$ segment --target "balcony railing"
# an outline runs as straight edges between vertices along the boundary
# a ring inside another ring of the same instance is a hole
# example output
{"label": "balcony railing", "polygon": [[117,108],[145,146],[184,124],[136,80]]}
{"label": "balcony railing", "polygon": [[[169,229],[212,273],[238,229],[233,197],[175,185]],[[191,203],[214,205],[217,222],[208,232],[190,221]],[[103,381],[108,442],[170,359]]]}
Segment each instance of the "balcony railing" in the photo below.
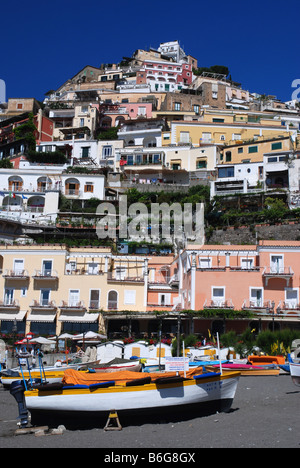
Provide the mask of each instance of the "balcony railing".
{"label": "balcony railing", "polygon": [[24,280],[29,278],[29,274],[27,270],[5,270],[3,277],[7,279],[19,279]]}
{"label": "balcony railing", "polygon": [[108,310],[118,310],[118,301],[108,301]]}
{"label": "balcony railing", "polygon": [[271,301],[262,302],[264,301],[258,299],[256,299],[258,300],[252,300],[250,301],[246,300],[245,299],[241,309],[260,309],[268,311],[268,310],[272,310],[272,308]]}
{"label": "balcony railing", "polygon": [[35,270],[33,277],[35,279],[41,279],[54,280],[58,279],[58,272],[55,270],[49,269],[46,269],[42,270]]}
{"label": "balcony railing", "polygon": [[3,301],[0,301],[0,307],[1,309],[5,308],[6,309],[10,309],[15,310],[20,308],[19,303],[19,301],[15,299],[8,299],[8,298]]}
{"label": "balcony railing", "polygon": [[30,308],[33,310],[41,310],[39,309],[47,310],[52,309],[50,310],[55,310],[57,309],[55,301],[50,301],[47,299],[43,299],[39,301],[35,300],[30,304]]}
{"label": "balcony railing", "polygon": [[233,309],[234,307],[234,306],[231,299],[227,299],[229,300],[206,300],[203,307],[204,309],[208,308]]}
{"label": "balcony railing", "polygon": [[107,280],[111,282],[132,282],[136,283],[137,282],[144,282],[144,277],[142,276],[134,276],[130,277],[121,275],[117,275],[113,272],[108,272],[107,276]]}
{"label": "balcony railing", "polygon": [[89,304],[89,309],[96,310],[98,310],[100,307],[100,301],[98,300],[91,300]]}
{"label": "balcony railing", "polygon": [[269,279],[279,278],[284,279],[287,281],[287,286],[289,285],[289,281],[293,278],[294,274],[294,272],[291,267],[281,267],[274,266],[270,267],[265,267],[263,273],[263,277],[265,278],[267,287]]}
{"label": "balcony railing", "polygon": [[83,301],[62,301],[60,307],[61,309],[74,310],[86,310],[85,305]]}

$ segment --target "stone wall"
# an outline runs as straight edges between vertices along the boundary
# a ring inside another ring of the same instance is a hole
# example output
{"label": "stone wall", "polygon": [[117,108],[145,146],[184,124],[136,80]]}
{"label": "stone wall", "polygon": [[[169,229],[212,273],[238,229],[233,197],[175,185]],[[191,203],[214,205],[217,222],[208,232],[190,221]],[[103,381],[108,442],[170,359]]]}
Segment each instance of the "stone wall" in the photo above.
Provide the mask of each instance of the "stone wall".
{"label": "stone wall", "polygon": [[300,241],[300,223],[292,222],[284,224],[275,224],[271,225],[267,224],[251,226],[243,226],[238,228],[230,227],[213,231],[211,237],[207,239],[207,243],[212,245],[215,244],[238,244],[254,244],[261,240],[281,240]]}

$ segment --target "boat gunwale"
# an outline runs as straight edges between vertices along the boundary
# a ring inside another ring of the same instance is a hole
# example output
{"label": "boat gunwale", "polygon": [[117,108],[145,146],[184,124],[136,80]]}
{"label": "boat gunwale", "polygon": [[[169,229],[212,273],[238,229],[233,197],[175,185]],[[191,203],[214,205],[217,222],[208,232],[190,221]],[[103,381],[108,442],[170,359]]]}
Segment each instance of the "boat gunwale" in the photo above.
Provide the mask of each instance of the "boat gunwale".
{"label": "boat gunwale", "polygon": [[168,383],[166,384],[152,382],[148,384],[132,386],[120,385],[116,385],[104,388],[75,388],[77,387],[57,390],[48,390],[31,389],[24,392],[26,398],[36,397],[53,396],[81,395],[116,393],[159,390],[175,388],[181,386],[202,385],[206,383],[217,382],[233,378],[237,378],[241,376],[241,371],[232,371],[217,375],[204,377],[197,379],[194,378],[185,380],[181,382]]}

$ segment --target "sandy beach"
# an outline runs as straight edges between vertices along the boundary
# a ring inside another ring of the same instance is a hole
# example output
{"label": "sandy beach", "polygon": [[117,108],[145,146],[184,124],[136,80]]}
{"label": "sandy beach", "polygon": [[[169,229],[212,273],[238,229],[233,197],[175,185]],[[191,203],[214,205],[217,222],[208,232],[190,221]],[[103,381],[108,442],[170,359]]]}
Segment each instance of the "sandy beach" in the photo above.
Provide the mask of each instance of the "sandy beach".
{"label": "sandy beach", "polygon": [[47,435],[38,437],[33,434],[16,436],[18,410],[16,402],[7,390],[0,389],[0,448],[101,448],[101,455],[106,462],[123,460],[113,460],[117,453],[117,449],[122,449],[122,453],[130,453],[130,449],[147,449],[145,453],[158,449],[163,453],[167,450],[182,453],[189,453],[185,462],[193,462],[192,453],[197,454],[197,449],[206,448],[300,448],[299,425],[299,411],[300,389],[294,385],[289,374],[276,376],[260,377],[241,377],[239,383],[236,395],[230,412],[210,415],[202,418],[197,417],[181,422],[169,422],[163,421],[155,424],[142,420],[139,425],[130,425],[130,421],[120,421],[123,430],[104,432],[103,427],[86,430],[67,430],[61,435]]}

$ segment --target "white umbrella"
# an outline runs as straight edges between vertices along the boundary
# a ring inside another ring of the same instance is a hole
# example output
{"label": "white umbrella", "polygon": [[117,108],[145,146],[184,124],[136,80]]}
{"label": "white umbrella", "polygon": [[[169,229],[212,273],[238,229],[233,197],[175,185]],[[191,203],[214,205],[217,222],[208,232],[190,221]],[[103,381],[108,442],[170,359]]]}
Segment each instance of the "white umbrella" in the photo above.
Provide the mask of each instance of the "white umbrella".
{"label": "white umbrella", "polygon": [[50,340],[42,337],[38,337],[36,338],[35,338],[31,340],[30,339],[30,343],[45,344],[52,344],[53,346],[53,341]]}
{"label": "white umbrella", "polygon": [[61,339],[73,339],[74,337],[75,336],[67,333],[65,333],[61,335],[57,338],[60,340]]}
{"label": "white umbrella", "polygon": [[83,338],[86,339],[104,339],[108,338],[104,335],[99,334],[91,331],[86,332],[88,333],[84,333],[73,336],[74,340],[82,340]]}

